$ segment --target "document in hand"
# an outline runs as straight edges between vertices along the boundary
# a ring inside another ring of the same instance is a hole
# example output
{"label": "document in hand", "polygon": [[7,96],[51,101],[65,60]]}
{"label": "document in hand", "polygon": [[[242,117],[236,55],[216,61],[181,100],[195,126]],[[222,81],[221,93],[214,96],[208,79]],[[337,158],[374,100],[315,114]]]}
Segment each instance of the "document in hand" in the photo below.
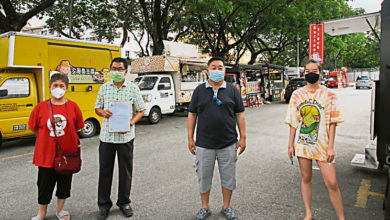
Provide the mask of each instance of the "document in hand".
{"label": "document in hand", "polygon": [[112,116],[109,119],[109,132],[125,132],[130,131],[130,122],[131,118],[130,111],[131,103],[129,102],[110,102],[109,107],[110,111],[112,112]]}

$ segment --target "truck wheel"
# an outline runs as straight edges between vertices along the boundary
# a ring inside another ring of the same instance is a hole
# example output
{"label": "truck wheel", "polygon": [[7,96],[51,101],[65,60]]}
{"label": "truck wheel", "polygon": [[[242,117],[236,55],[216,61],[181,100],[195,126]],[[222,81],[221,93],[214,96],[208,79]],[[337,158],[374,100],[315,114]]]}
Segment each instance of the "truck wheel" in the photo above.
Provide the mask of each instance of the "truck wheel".
{"label": "truck wheel", "polygon": [[92,120],[87,120],[83,123],[85,123],[85,125],[83,129],[81,130],[80,135],[80,136],[84,138],[88,138],[94,136],[96,134],[97,128],[97,124]]}
{"label": "truck wheel", "polygon": [[155,124],[159,122],[161,118],[161,112],[159,108],[155,107],[153,107],[150,112],[148,118],[148,119],[151,124]]}

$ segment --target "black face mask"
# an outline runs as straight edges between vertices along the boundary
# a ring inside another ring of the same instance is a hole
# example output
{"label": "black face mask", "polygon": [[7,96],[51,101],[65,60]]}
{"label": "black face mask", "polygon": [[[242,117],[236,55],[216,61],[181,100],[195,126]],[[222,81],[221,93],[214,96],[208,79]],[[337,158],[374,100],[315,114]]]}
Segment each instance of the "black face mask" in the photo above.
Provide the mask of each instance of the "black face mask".
{"label": "black face mask", "polygon": [[305,79],[308,83],[312,84],[316,83],[319,79],[320,75],[316,73],[312,72],[309,72],[309,73],[305,75]]}

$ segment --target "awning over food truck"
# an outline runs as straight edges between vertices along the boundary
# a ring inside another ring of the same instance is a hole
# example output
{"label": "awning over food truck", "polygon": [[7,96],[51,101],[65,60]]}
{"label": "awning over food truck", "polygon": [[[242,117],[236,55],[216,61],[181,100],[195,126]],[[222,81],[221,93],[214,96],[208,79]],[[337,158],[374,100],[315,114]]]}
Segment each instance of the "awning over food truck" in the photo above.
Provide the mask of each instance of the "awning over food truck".
{"label": "awning over food truck", "polygon": [[381,12],[376,12],[355,16],[345,18],[335,19],[322,22],[325,24],[325,33],[326,33],[332,36],[342,35],[354,33],[370,31],[375,30],[380,30],[381,26]]}

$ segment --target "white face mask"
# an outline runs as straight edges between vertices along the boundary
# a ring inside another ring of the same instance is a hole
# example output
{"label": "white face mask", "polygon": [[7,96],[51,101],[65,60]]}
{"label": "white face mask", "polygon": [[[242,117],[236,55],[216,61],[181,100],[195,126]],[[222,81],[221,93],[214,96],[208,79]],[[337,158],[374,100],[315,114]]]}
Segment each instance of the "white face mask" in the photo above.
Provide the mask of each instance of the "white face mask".
{"label": "white face mask", "polygon": [[62,98],[65,94],[65,90],[64,90],[60,88],[54,88],[56,89],[52,89],[51,92],[52,96],[58,99]]}

